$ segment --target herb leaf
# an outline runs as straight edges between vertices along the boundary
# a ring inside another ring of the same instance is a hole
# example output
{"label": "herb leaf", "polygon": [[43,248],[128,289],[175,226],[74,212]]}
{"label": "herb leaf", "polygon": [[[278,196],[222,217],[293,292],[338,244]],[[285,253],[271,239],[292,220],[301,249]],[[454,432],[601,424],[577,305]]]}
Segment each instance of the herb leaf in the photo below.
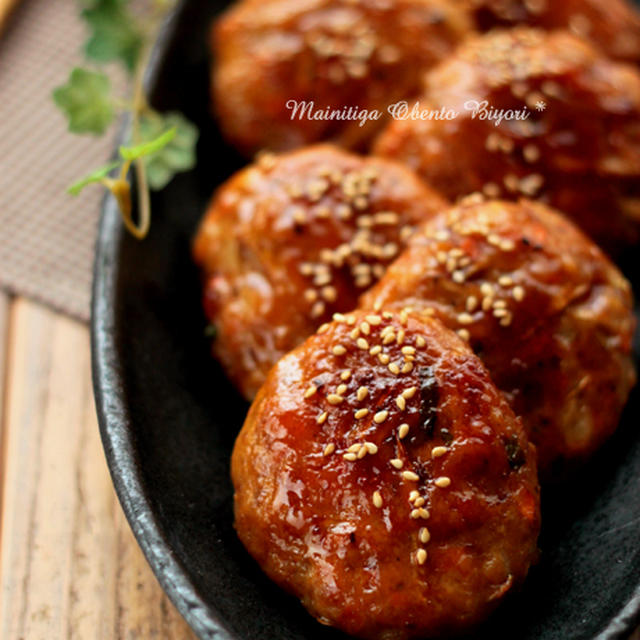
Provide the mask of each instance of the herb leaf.
{"label": "herb leaf", "polygon": [[171,112],[164,114],[153,112],[142,117],[140,121],[140,132],[143,139],[154,139],[169,127],[175,130],[175,137],[159,150],[145,158],[148,181],[152,189],[157,190],[164,188],[177,173],[189,170],[195,166],[196,162],[195,149],[199,134],[196,126],[179,113]]}
{"label": "herb leaf", "polygon": [[96,170],[83,178],[68,188],[68,193],[75,196],[79,194],[87,185],[98,182],[107,176],[110,172],[121,164],[120,161],[114,161]]}
{"label": "herb leaf", "polygon": [[120,146],[120,154],[124,160],[134,160],[143,156],[147,156],[158,152],[173,140],[176,135],[176,127],[172,127],[154,139],[143,143],[133,147]]}
{"label": "herb leaf", "polygon": [[89,25],[92,31],[91,35],[85,46],[85,52],[88,58],[101,63],[115,61],[120,61],[130,73],[134,70],[143,46],[143,35],[136,21],[126,5],[126,0],[99,0],[91,7],[83,10],[82,16]]}
{"label": "herb leaf", "polygon": [[104,74],[80,68],[74,68],[66,85],[56,88],[53,93],[54,102],[65,113],[69,121],[69,131],[76,133],[85,133],[102,134],[113,120],[114,110],[110,95],[111,86],[108,77]]}

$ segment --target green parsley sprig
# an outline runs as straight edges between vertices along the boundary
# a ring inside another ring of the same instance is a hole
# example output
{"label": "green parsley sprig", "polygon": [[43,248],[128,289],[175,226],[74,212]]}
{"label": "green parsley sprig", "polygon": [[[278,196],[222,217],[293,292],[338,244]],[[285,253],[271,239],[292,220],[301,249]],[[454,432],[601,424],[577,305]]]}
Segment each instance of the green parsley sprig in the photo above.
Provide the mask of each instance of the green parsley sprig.
{"label": "green parsley sprig", "polygon": [[[159,113],[148,104],[143,88],[143,74],[149,58],[150,50],[165,15],[174,8],[175,0],[152,0],[147,13],[133,13],[129,0],[85,0],[82,5],[81,15],[91,31],[83,49],[89,68],[73,68],[66,84],[55,89],[53,93],[54,102],[67,117],[69,131],[76,134],[103,135],[119,113],[129,113],[131,118],[130,139],[128,144],[120,147],[118,158],[77,181],[67,190],[75,196],[89,184],[98,183],[107,188],[116,199],[126,228],[138,239],[144,238],[148,232],[151,218],[149,189],[162,189],[177,173],[191,169],[195,164],[195,147],[198,137],[197,127],[178,112]],[[114,95],[109,78],[101,69],[102,64],[116,62],[126,71],[128,78],[128,97],[122,98]],[[131,187],[127,178],[131,166],[135,169],[138,198],[138,222],[132,218]],[[115,178],[110,176],[118,168]]]}

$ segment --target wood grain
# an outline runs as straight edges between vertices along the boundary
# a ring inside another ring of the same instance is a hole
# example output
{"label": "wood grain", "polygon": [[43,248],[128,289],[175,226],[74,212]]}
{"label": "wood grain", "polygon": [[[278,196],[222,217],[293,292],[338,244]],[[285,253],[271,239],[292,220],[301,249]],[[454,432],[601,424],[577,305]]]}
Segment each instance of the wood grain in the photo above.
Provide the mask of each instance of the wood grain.
{"label": "wood grain", "polygon": [[21,0],[0,0],[0,35],[3,29],[13,10],[18,4]]}
{"label": "wood grain", "polygon": [[103,639],[194,638],[191,632],[161,590],[133,538],[113,492],[99,439],[91,389],[88,333],[86,327],[20,298],[10,306],[4,431],[2,492],[3,498],[0,561],[2,590],[0,598],[0,640]]}

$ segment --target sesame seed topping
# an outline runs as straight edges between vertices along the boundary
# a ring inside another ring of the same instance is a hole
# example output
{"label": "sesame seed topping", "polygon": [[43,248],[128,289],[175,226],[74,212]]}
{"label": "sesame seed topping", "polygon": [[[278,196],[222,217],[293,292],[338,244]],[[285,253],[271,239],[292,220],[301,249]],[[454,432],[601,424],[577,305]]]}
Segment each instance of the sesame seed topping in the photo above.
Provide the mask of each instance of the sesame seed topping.
{"label": "sesame seed topping", "polygon": [[457,331],[458,336],[462,339],[466,341],[469,341],[471,336],[470,337],[470,332],[466,329],[461,329]]}
{"label": "sesame seed topping", "polygon": [[398,395],[396,399],[396,404],[400,410],[404,410],[406,407],[406,402],[405,398],[401,395]]}
{"label": "sesame seed topping", "polygon": [[366,450],[370,455],[375,455],[378,451],[378,446],[371,442],[366,442],[364,445]]}
{"label": "sesame seed topping", "polygon": [[512,294],[515,300],[519,302],[523,300],[525,296],[525,291],[523,287],[521,286],[517,286],[512,290]]}
{"label": "sesame seed topping", "polygon": [[316,422],[319,424],[323,424],[326,420],[328,416],[328,412],[325,411],[316,418]]}
{"label": "sesame seed topping", "polygon": [[498,283],[502,286],[505,287],[509,287],[513,286],[514,283],[512,278],[511,277],[507,275],[503,275],[498,279]]}
{"label": "sesame seed topping", "polygon": [[414,481],[418,481],[419,480],[419,476],[415,473],[407,470],[402,472],[402,477],[406,480]]}
{"label": "sesame seed topping", "polygon": [[450,478],[445,476],[444,476],[437,478],[434,482],[435,485],[440,488],[445,488],[449,486],[450,486],[451,482]]}
{"label": "sesame seed topping", "polygon": [[355,340],[359,338],[360,336],[360,329],[358,328],[354,328],[349,334],[351,339]]}
{"label": "sesame seed topping", "polygon": [[332,352],[334,355],[339,356],[344,355],[346,352],[346,348],[341,345],[337,345],[333,347]]}
{"label": "sesame seed topping", "polygon": [[357,460],[357,455],[354,453],[345,453],[344,455],[343,453],[343,458],[348,461],[352,461],[352,462]]}
{"label": "sesame seed topping", "polygon": [[432,449],[432,450],[431,454],[433,458],[437,458],[442,456],[446,454],[449,450],[447,447],[443,446],[437,446]]}
{"label": "sesame seed topping", "polygon": [[394,374],[396,374],[396,375],[400,373],[400,369],[397,363],[391,362],[388,366],[389,371]]}
{"label": "sesame seed topping", "polygon": [[422,527],[419,532],[419,538],[420,542],[424,544],[428,543],[431,537],[429,530],[425,527]]}
{"label": "sesame seed topping", "polygon": [[390,460],[390,464],[395,468],[400,470],[403,466],[403,462],[401,459],[395,458]]}
{"label": "sesame seed topping", "polygon": [[349,370],[345,370],[340,374],[340,378],[345,381],[349,379],[351,376],[351,371]]}
{"label": "sesame seed topping", "polygon": [[360,401],[364,400],[364,399],[368,394],[368,389],[366,386],[363,386],[359,387],[356,393],[357,400]]}
{"label": "sesame seed topping", "polygon": [[312,385],[305,391],[304,396],[305,399],[312,397],[317,391],[317,387],[314,385]]}
{"label": "sesame seed topping", "polygon": [[357,459],[361,459],[365,457],[366,456],[368,452],[366,447],[364,446],[366,445],[362,445],[359,450],[357,454]]}
{"label": "sesame seed topping", "polygon": [[406,423],[404,423],[399,426],[398,433],[399,439],[403,439],[408,435],[409,429],[409,425]]}
{"label": "sesame seed topping", "polygon": [[327,456],[331,454],[335,451],[335,445],[334,443],[330,443],[325,446],[323,453],[323,456]]}
{"label": "sesame seed topping", "polygon": [[471,324],[475,321],[474,320],[472,315],[466,312],[465,312],[458,314],[457,319],[458,323],[461,324],[466,325]]}
{"label": "sesame seed topping", "polygon": [[475,311],[478,305],[478,299],[474,296],[469,296],[466,301],[466,308],[467,312],[472,313]]}
{"label": "sesame seed topping", "polygon": [[382,348],[380,345],[376,345],[370,349],[369,353],[374,356],[380,354],[382,350]]}
{"label": "sesame seed topping", "polygon": [[380,363],[384,365],[388,365],[390,360],[390,356],[388,354],[380,353],[378,356]]}
{"label": "sesame seed topping", "polygon": [[336,392],[339,395],[344,395],[347,389],[347,385],[345,384],[341,384],[337,387]]}
{"label": "sesame seed topping", "polygon": [[365,417],[369,412],[369,409],[365,408],[360,408],[362,409],[357,410],[354,415],[355,419],[361,419]]}
{"label": "sesame seed topping", "polygon": [[395,333],[392,332],[385,334],[382,341],[383,345],[387,345],[395,341],[396,337]]}
{"label": "sesame seed topping", "polygon": [[339,404],[345,399],[341,396],[336,394],[331,394],[327,396],[327,400],[330,404],[335,405]]}
{"label": "sesame seed topping", "polygon": [[357,347],[363,350],[368,350],[369,348],[369,344],[367,340],[361,337],[356,342]]}
{"label": "sesame seed topping", "polygon": [[330,325],[328,323],[324,323],[318,328],[317,333],[318,334],[322,334],[327,332],[329,328]]}
{"label": "sesame seed topping", "polygon": [[375,326],[380,325],[382,321],[381,317],[377,315],[369,315],[365,317],[367,321],[370,325]]}
{"label": "sesame seed topping", "polygon": [[320,301],[319,301],[315,303],[314,304],[311,309],[310,314],[312,318],[317,318],[322,315],[325,311],[326,308],[324,303]]}
{"label": "sesame seed topping", "polygon": [[414,502],[414,506],[416,507],[420,507],[424,506],[425,502],[425,499],[422,497],[418,497]]}
{"label": "sesame seed topping", "polygon": [[405,337],[405,333],[404,329],[400,329],[398,332],[396,340],[397,344],[400,345],[404,342]]}
{"label": "sesame seed topping", "polygon": [[373,493],[373,497],[372,499],[373,503],[376,508],[381,508],[383,504],[383,501],[381,495],[378,490]]}
{"label": "sesame seed topping", "polygon": [[353,453],[357,453],[361,450],[363,445],[360,443],[356,443],[352,445],[347,449],[347,452]]}
{"label": "sesame seed topping", "polygon": [[416,490],[412,490],[410,493],[409,497],[409,501],[412,502],[416,500],[420,495],[418,491]]}
{"label": "sesame seed topping", "polygon": [[402,346],[401,352],[406,355],[411,355],[415,354],[415,348],[410,346],[404,346],[403,348]]}
{"label": "sesame seed topping", "polygon": [[416,339],[416,346],[419,348],[423,348],[426,344],[426,340],[421,336],[417,336]]}
{"label": "sesame seed topping", "polygon": [[376,424],[380,424],[386,420],[388,416],[388,412],[387,410],[384,410],[380,411],[375,414],[373,419]]}
{"label": "sesame seed topping", "polygon": [[431,516],[428,510],[422,507],[418,508],[419,513],[419,517],[422,519],[427,519]]}
{"label": "sesame seed topping", "polygon": [[410,513],[410,518],[414,519],[418,519],[420,516],[419,509],[413,509]]}
{"label": "sesame seed topping", "polygon": [[411,362],[406,362],[403,366],[401,371],[403,372],[401,373],[408,373],[413,370],[413,363]]}
{"label": "sesame seed topping", "polygon": [[365,322],[362,322],[360,325],[360,329],[365,335],[369,335],[370,333],[370,327],[369,323]]}

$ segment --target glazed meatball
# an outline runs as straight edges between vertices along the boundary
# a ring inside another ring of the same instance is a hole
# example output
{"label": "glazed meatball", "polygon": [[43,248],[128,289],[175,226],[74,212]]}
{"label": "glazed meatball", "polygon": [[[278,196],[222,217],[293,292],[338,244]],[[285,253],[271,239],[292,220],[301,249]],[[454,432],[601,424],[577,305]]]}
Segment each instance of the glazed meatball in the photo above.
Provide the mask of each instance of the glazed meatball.
{"label": "glazed meatball", "polygon": [[420,91],[422,71],[449,53],[471,29],[471,20],[466,11],[444,0],[246,0],[237,3],[215,24],[212,34],[213,57],[212,88],[215,108],[225,134],[238,147],[248,153],[261,149],[286,150],[322,140],[330,140],[348,147],[362,146],[380,125],[383,119],[354,120],[309,118],[303,106],[294,112],[294,103],[313,103],[312,112],[320,112],[328,108],[346,113],[352,107],[352,114],[378,110],[383,116],[389,104]]}
{"label": "glazed meatball", "polygon": [[194,242],[194,255],[203,272],[205,281],[204,304],[206,313],[218,331],[213,350],[231,378],[248,399],[254,395],[271,366],[285,353],[302,342],[335,312],[355,308],[359,295],[378,279],[403,246],[414,226],[447,206],[444,200],[401,165],[382,159],[366,159],[325,145],[265,158],[231,178],[215,195]]}
{"label": "glazed meatball", "polygon": [[521,425],[481,364],[463,341],[436,321],[405,313],[359,311],[336,319],[278,362],[258,394],[235,445],[232,460],[232,478],[235,489],[235,525],[242,542],[272,580],[297,596],[316,619],[359,637],[383,640],[432,637],[464,630],[484,619],[525,576],[536,555],[539,524],[539,503],[534,454]]}
{"label": "glazed meatball", "polygon": [[[403,161],[451,198],[478,192],[501,198],[534,197],[567,214],[604,248],[614,252],[640,240],[640,73],[635,68],[606,59],[585,42],[565,32],[548,33],[527,29],[519,29],[508,32],[494,32],[471,40],[451,58],[428,74],[424,107],[449,107],[460,114],[453,120],[395,120],[378,139],[377,153]],[[527,119],[482,119],[482,110],[475,112],[473,106],[485,102],[495,115],[502,110],[521,111]]]}
{"label": "glazed meatball", "polygon": [[534,0],[456,0],[473,14],[479,29],[486,30],[500,26],[509,27],[520,25],[528,25],[550,30],[557,29],[567,29],[576,35],[588,39],[608,55],[614,58],[636,62],[640,61],[640,16],[632,4],[627,0]]}
{"label": "glazed meatball", "polygon": [[516,414],[521,416],[532,442],[537,445],[540,473],[547,480],[559,477],[593,452],[615,429],[635,378],[630,348],[635,325],[629,284],[607,257],[565,218],[541,204],[523,200],[518,203],[495,201],[481,203],[473,198],[434,218],[415,234],[410,246],[389,268],[385,277],[362,299],[363,306],[411,307],[436,317],[463,337],[483,360],[498,387],[504,391]]}

